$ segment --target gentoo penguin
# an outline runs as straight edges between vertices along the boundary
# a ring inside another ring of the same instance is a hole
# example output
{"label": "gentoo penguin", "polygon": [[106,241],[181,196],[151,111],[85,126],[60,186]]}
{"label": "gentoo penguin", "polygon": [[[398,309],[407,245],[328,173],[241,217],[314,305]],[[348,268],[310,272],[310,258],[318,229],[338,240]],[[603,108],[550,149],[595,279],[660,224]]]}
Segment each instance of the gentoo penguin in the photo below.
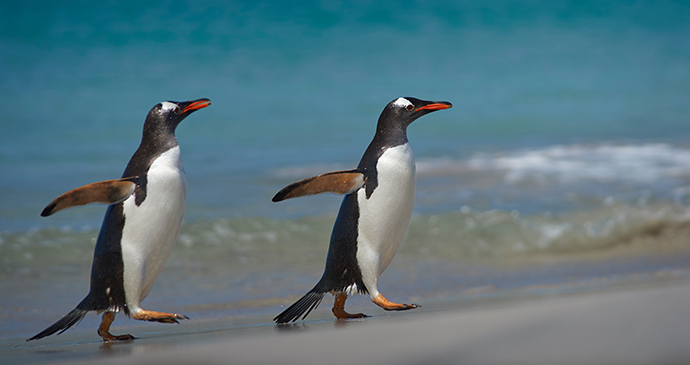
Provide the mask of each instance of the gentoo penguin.
{"label": "gentoo penguin", "polygon": [[180,149],[174,133],[178,124],[190,114],[211,104],[208,98],[184,102],[165,101],[154,106],[146,116],[141,143],[127,165],[121,179],[93,183],[70,191],[58,197],[43,210],[41,216],[48,216],[63,209],[96,202],[109,204],[97,239],[92,266],[90,292],[74,309],[48,328],[26,341],[39,339],[58,332],[62,333],[83,319],[88,311],[104,313],[97,333],[106,341],[135,339],[130,335],[113,336],[108,330],[117,312],[124,311],[125,315],[135,319],[165,323],[178,323],[178,319],[189,319],[181,314],[150,311],[140,308],[140,302],[147,296],[169,256],[177,237],[185,209],[186,177],[181,160]]}
{"label": "gentoo penguin", "polygon": [[332,312],[339,319],[364,317],[363,313],[349,314],[343,309],[347,296],[357,293],[368,294],[373,302],[385,310],[405,310],[419,307],[415,304],[399,304],[388,301],[378,290],[378,278],[388,266],[400,245],[410,220],[414,200],[416,179],[414,158],[407,137],[407,127],[418,118],[433,111],[451,108],[452,103],[425,101],[410,97],[401,97],[387,104],[379,118],[375,135],[359,163],[357,169],[327,173],[306,179],[287,186],[275,195],[272,200],[276,202],[291,198],[328,192],[345,194],[332,232],[325,270],[321,279],[307,294],[273,319],[279,324],[303,319],[318,306],[326,292],[336,296]]}

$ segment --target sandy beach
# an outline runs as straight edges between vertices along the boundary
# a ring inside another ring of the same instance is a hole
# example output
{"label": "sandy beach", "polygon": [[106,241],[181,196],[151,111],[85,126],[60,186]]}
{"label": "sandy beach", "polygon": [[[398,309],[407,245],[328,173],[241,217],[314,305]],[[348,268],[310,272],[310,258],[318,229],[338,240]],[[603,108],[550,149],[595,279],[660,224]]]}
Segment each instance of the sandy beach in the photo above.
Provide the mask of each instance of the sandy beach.
{"label": "sandy beach", "polygon": [[267,317],[242,324],[241,320],[228,325],[225,321],[195,323],[190,321],[179,326],[156,327],[161,331],[141,334],[139,339],[128,343],[103,344],[93,336],[66,333],[40,342],[17,341],[0,350],[0,359],[3,364],[54,363],[77,364],[340,364],[363,363],[390,364],[584,364],[685,364],[690,358],[690,318],[687,314],[690,297],[690,282],[684,281],[660,284],[512,302],[469,308],[423,308],[405,313],[392,313],[360,320],[338,321],[322,318],[286,326],[274,326]]}

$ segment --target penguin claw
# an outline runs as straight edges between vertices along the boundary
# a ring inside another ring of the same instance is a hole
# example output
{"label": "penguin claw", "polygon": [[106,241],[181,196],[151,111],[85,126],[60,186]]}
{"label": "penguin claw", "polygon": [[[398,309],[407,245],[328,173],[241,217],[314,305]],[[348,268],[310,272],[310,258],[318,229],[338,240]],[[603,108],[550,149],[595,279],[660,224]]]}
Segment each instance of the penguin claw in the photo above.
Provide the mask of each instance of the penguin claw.
{"label": "penguin claw", "polygon": [[171,315],[175,317],[173,318],[166,318],[158,319],[152,318],[148,320],[151,321],[163,323],[175,323],[179,324],[178,318],[180,320],[190,319],[189,318],[189,317],[185,315],[175,313]]}
{"label": "penguin claw", "polygon": [[109,343],[107,342],[120,341],[129,341],[134,340],[137,338],[129,334],[121,335],[112,335],[108,333],[107,334],[103,334],[99,332],[99,334],[102,338],[104,342]]}
{"label": "penguin claw", "polygon": [[413,309],[417,308],[422,306],[415,304],[400,304],[391,302],[384,297],[379,293],[373,302],[379,306],[383,309],[389,311],[399,311]]}
{"label": "penguin claw", "polygon": [[364,318],[368,318],[369,316],[363,313],[361,313],[351,314],[344,311],[344,310],[339,312],[334,310],[333,312],[334,314],[337,318],[337,320],[356,319]]}
{"label": "penguin claw", "polygon": [[159,319],[153,318],[147,320],[149,321],[164,323],[175,323],[179,324],[178,318],[180,320],[190,319],[189,318],[189,317],[185,315],[175,313],[171,315],[175,318],[161,318]]}
{"label": "penguin claw", "polygon": [[420,305],[419,305],[412,303],[414,304],[401,304],[401,307],[389,308],[383,308],[384,310],[395,311],[400,311],[418,308],[422,306]]}
{"label": "penguin claw", "polygon": [[109,331],[111,325],[114,320],[115,316],[114,312],[105,312],[102,318],[102,321],[99,327],[97,332],[99,336],[101,336],[104,342],[123,341],[128,341],[133,340],[136,338],[130,334],[120,335],[112,335]]}
{"label": "penguin claw", "polygon": [[369,316],[362,313],[350,314],[344,310],[344,306],[347,296],[345,293],[338,293],[336,297],[332,311],[338,320],[351,319],[365,318]]}
{"label": "penguin claw", "polygon": [[150,311],[142,310],[137,313],[131,315],[133,319],[153,322],[166,323],[179,323],[177,319],[182,320],[190,318],[185,315],[174,313],[169,313]]}
{"label": "penguin claw", "polygon": [[[367,318],[371,317],[363,313],[357,313],[355,314],[351,314],[346,318],[344,319],[355,319]],[[339,320],[343,318],[338,318]]]}

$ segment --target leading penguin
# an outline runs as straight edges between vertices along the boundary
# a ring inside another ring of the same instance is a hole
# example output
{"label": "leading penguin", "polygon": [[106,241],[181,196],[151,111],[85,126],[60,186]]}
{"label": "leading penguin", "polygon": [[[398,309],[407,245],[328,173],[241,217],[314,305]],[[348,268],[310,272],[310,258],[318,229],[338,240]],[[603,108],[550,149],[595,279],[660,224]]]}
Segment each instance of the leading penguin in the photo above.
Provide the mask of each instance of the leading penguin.
{"label": "leading penguin", "polygon": [[175,323],[188,317],[180,314],[150,311],[141,308],[140,303],[147,296],[169,256],[177,237],[185,209],[186,189],[186,177],[181,159],[180,149],[174,133],[179,123],[193,112],[211,105],[210,99],[199,99],[194,101],[180,102],[165,101],[156,105],[149,111],[144,124],[141,143],[126,167],[121,179],[93,183],[70,191],[58,197],[43,210],[41,216],[47,216],[64,209],[96,202],[109,204],[97,239],[92,266],[90,292],[74,309],[48,328],[28,340],[35,340],[65,331],[82,320],[89,311],[104,313],[98,332],[104,341],[125,340],[135,339],[130,334],[114,336],[108,331],[116,313],[122,311],[133,319],[166,323]]}
{"label": "leading penguin", "polygon": [[406,310],[419,307],[415,304],[401,304],[390,302],[378,291],[378,280],[391,261],[401,243],[410,220],[414,201],[416,178],[414,157],[407,138],[407,127],[418,118],[434,111],[451,108],[452,104],[448,102],[425,101],[410,97],[401,97],[390,102],[384,109],[379,117],[375,135],[360,161],[357,169],[326,173],[291,184],[277,193],[272,200],[276,202],[291,198],[328,192],[345,194],[332,232],[325,270],[321,279],[307,294],[273,319],[278,324],[293,322],[305,317],[319,305],[326,292],[336,296],[332,312],[339,319],[365,317],[362,313],[350,314],[345,311],[344,304],[348,296],[357,293],[368,294],[373,302],[385,310]]}

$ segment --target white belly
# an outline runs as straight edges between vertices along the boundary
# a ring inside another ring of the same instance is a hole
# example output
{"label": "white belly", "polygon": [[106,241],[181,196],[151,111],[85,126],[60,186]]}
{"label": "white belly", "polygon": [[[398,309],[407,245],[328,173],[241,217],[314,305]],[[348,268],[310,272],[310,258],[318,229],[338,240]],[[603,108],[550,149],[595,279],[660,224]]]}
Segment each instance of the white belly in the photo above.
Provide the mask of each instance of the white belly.
{"label": "white belly", "polygon": [[140,302],[148,295],[170,254],[176,240],[184,213],[186,196],[186,177],[180,157],[180,151],[179,146],[169,150],[157,158],[150,168],[147,174],[147,190],[146,198],[140,206],[135,206],[135,196],[131,197],[124,202],[125,225],[121,243],[124,266],[124,285],[127,303],[131,310],[137,310]]}
{"label": "white belly", "polygon": [[414,158],[409,143],[386,150],[377,163],[378,185],[368,200],[364,189],[360,189],[357,194],[360,213],[358,225],[359,229],[357,257],[364,280],[371,294],[375,290],[375,285],[379,275],[387,268],[398,249],[406,232],[410,219],[414,202],[416,179]]}

